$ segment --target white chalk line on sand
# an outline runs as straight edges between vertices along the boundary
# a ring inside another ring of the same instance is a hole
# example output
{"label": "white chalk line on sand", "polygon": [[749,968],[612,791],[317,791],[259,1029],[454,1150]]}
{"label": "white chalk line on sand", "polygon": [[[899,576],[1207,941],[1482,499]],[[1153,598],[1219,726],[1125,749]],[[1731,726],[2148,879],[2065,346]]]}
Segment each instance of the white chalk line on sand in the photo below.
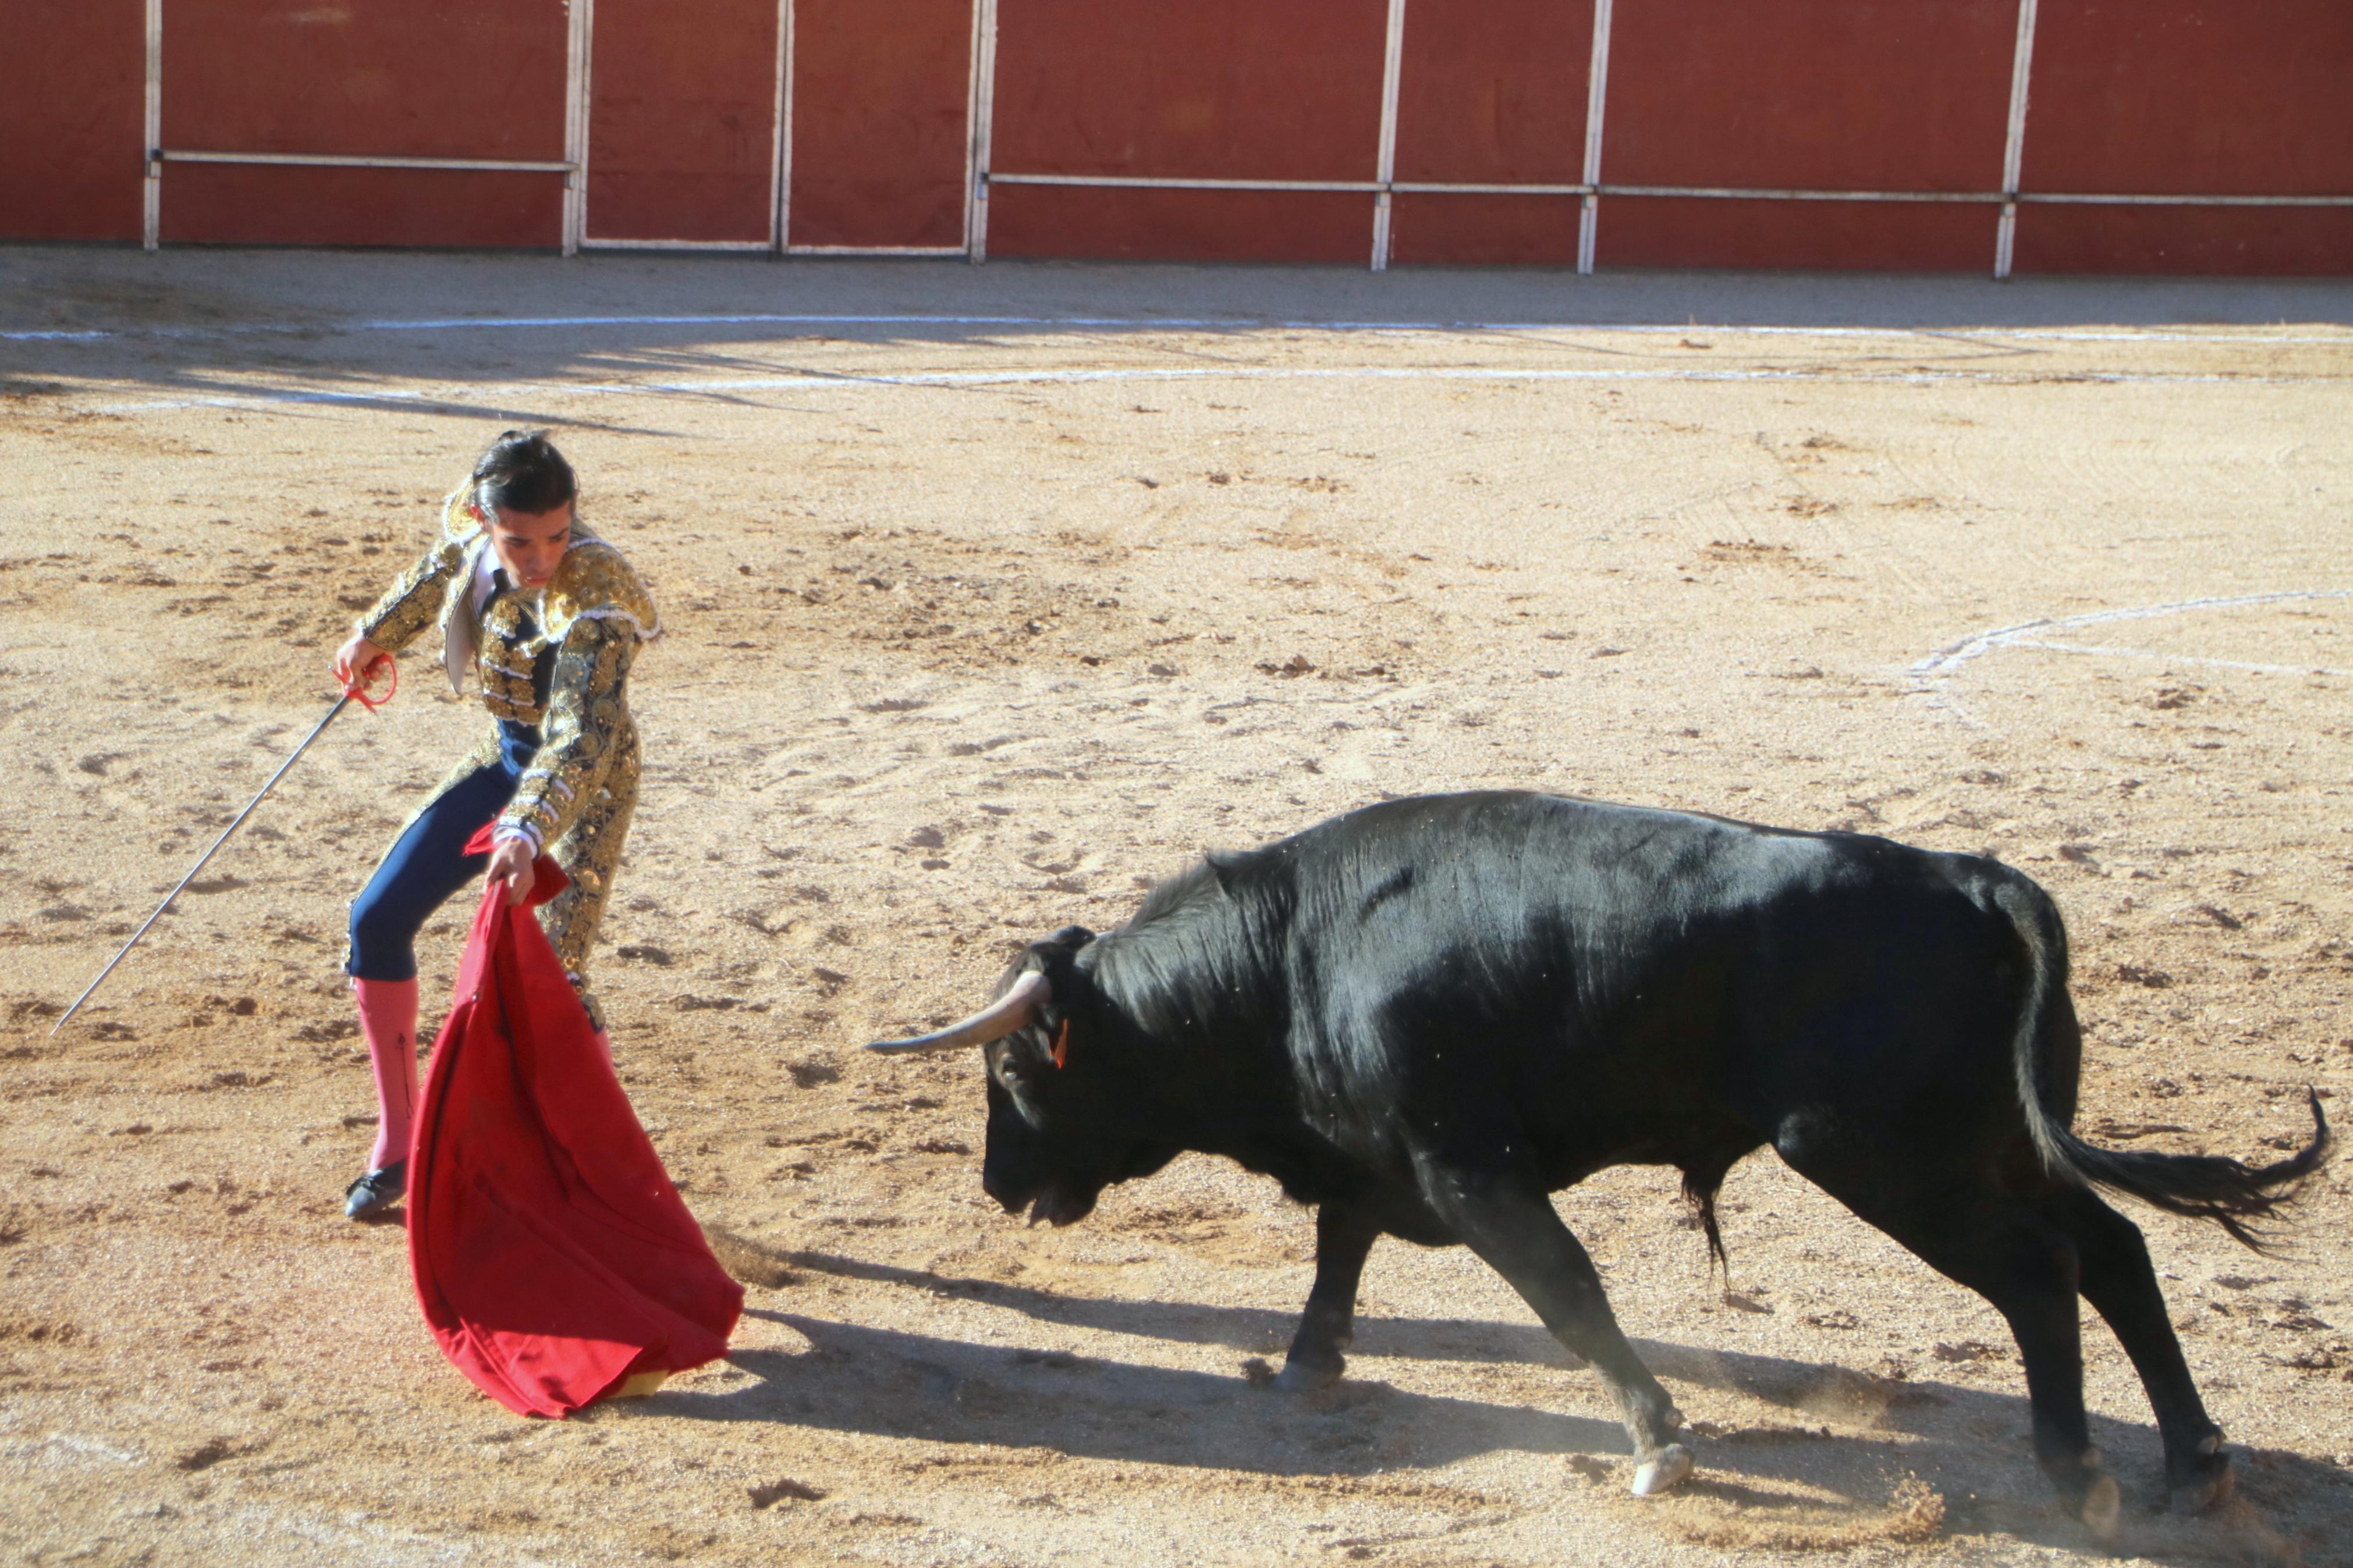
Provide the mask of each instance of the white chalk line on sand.
{"label": "white chalk line on sand", "polygon": [[2162,651],[2055,642],[2049,636],[2096,626],[2159,618],[2202,611],[2241,608],[2284,603],[2353,598],[2353,589],[2279,591],[2246,595],[2209,597],[2095,612],[2066,617],[2042,617],[1977,633],[1942,647],[1915,662],[1905,673],[1912,687],[1906,696],[1926,698],[1934,707],[1975,722],[1945,689],[1945,683],[1962,672],[1972,660],[2004,648],[2027,648],[2099,658],[2110,658],[2280,674],[2332,677],[2353,677],[2353,672],[2324,666],[2269,664],[2166,653]]}
{"label": "white chalk line on sand", "polygon": [[2353,381],[2353,377],[2097,372],[2040,374],[2021,371],[1944,370],[1846,372],[1809,369],[1683,369],[1398,366],[1323,367],[1173,366],[817,374],[638,382],[524,381],[420,389],[385,388],[368,391],[265,388],[206,396],[101,405],[92,413],[116,415],[197,407],[264,407],[275,405],[450,402],[480,406],[486,398],[506,395],[719,396],[754,392],[833,390],[871,387],[953,388],[1127,382],[1418,380],[1494,383],[1603,383],[1655,382],[1718,383],[1809,382],[1829,384],[2017,384],[2314,385]]}
{"label": "white chalk line on sand", "polygon": [[2084,656],[2279,674],[2353,677],[2353,670],[2319,666],[2274,664],[2168,653],[2158,650],[2061,643],[2021,638],[2009,643],[2008,647]]}
{"label": "white chalk line on sand", "polygon": [[1836,326],[1377,320],[1312,321],[1257,318],[881,313],[737,313],[640,314],[396,319],[99,329],[26,329],[0,331],[0,341],[73,342],[269,334],[330,335],[384,332],[573,329],[617,326],[904,326],[1050,328],[1134,331],[1303,331],[1341,332],[1614,333],[1846,338],[1922,337],[1965,340],[2278,344],[2353,347],[2353,331],[2328,335],[2148,329]]}

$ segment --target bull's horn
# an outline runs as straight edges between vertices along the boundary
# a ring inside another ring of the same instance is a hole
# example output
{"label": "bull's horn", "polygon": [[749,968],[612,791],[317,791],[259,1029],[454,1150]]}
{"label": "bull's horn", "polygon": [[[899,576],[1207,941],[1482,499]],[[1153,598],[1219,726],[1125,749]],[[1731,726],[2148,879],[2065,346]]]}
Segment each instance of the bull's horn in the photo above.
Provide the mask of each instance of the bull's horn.
{"label": "bull's horn", "polygon": [[938,1031],[911,1038],[871,1043],[866,1048],[883,1053],[941,1051],[989,1043],[1028,1025],[1050,996],[1050,986],[1044,973],[1032,970],[1022,974],[1004,995],[973,1016]]}

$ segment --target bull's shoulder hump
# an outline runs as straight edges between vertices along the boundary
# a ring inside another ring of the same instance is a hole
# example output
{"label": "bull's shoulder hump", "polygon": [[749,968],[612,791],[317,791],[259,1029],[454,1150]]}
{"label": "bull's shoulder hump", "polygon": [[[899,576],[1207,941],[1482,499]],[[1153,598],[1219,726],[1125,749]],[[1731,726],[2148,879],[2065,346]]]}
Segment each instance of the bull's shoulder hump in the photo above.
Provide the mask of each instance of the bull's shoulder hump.
{"label": "bull's shoulder hump", "polygon": [[1746,880],[1820,884],[1892,880],[1979,889],[2020,877],[1988,858],[1932,850],[1867,834],[1778,826],[1717,815],[1529,791],[1479,791],[1401,797],[1358,808],[1258,848],[1214,858],[1220,879],[1347,884],[1366,896],[1366,908],[1389,903],[1421,881],[1475,879],[1489,869],[1517,884],[1544,870],[1590,869],[1611,882],[1621,877]]}

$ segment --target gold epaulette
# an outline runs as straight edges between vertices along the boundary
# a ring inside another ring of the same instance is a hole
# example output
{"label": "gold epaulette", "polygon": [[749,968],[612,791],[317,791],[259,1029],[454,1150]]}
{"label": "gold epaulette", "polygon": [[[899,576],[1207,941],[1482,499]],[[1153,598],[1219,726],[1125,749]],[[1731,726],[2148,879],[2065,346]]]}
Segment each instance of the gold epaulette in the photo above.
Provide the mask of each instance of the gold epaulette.
{"label": "gold epaulette", "polygon": [[583,618],[614,618],[630,623],[641,640],[650,641],[661,634],[659,616],[650,595],[619,551],[600,540],[589,538],[577,541],[565,556],[543,593],[542,625],[549,640],[561,643],[573,623]]}

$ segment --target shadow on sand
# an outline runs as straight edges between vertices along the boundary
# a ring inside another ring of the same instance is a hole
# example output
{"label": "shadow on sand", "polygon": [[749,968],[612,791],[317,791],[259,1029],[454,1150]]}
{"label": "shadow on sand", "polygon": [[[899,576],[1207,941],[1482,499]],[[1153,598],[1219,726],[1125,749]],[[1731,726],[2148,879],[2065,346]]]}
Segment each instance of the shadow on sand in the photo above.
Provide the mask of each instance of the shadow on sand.
{"label": "shadow on sand", "polygon": [[[1311,328],[1356,331],[1387,326],[1513,329],[1525,345],[1542,343],[1544,327],[1653,328],[1669,349],[1694,327],[1866,330],[1908,334],[1904,363],[1970,365],[2031,374],[2049,343],[1968,339],[1958,334],[2093,325],[2116,329],[2353,323],[2353,289],[2341,279],[2145,279],[1775,274],[1656,273],[1580,277],[1548,268],[1365,268],[939,261],[777,261],[758,258],[286,250],[171,250],[153,257],[114,247],[0,247],[0,389],[37,396],[68,378],[100,376],[177,400],[259,399],[296,412],[305,405],[565,423],[551,394],[616,381],[682,403],[739,401],[748,390],[729,381],[859,381],[842,345],[926,352],[937,368],[998,363],[970,353],[1083,334],[1090,341],[1182,331],[1194,346],[1168,346],[1168,365],[1213,371],[1249,336]],[[1623,363],[1627,350],[1587,342],[1580,363]],[[755,395],[767,405],[792,389],[768,384]],[[422,384],[388,391],[387,377]]]}
{"label": "shadow on sand", "polygon": [[[1412,1392],[1354,1374],[1320,1394],[1289,1396],[1229,1375],[864,1326],[802,1312],[754,1308],[748,1315],[787,1325],[808,1340],[807,1352],[739,1351],[731,1360],[755,1382],[722,1391],[666,1393],[647,1408],[701,1420],[775,1422],[902,1440],[1051,1450],[1073,1458],[1286,1477],[1370,1477],[1391,1469],[1438,1467],[1504,1450],[1567,1458],[1563,1484],[1704,1545],[1792,1549],[1866,1544],[1912,1480],[1942,1500],[1926,1532],[2081,1551],[2094,1543],[2061,1511],[2028,1455],[2029,1409],[2024,1396],[1937,1381],[1900,1382],[1834,1366],[1660,1342],[1638,1342],[1648,1363],[1691,1404],[1696,1388],[1740,1394],[1786,1415],[1697,1428],[1701,1475],[1666,1503],[1638,1504],[1622,1495],[1627,1440],[1615,1420],[1469,1397]],[[2152,1423],[2094,1418],[2094,1435],[2129,1495],[2119,1550],[2175,1565],[2231,1562],[2324,1563],[2353,1538],[2353,1484],[2333,1466],[2280,1451],[2242,1452],[2241,1495],[2219,1515],[2191,1521],[2162,1514],[2158,1438]],[[1261,1309],[1084,1298],[818,1253],[797,1253],[791,1267],[985,1302],[1046,1324],[1254,1352],[1287,1340],[1296,1318]],[[1525,1362],[1559,1367],[1565,1400],[1591,1385],[1536,1325],[1449,1320],[1368,1319],[1360,1322],[1356,1355],[1468,1363]]]}

